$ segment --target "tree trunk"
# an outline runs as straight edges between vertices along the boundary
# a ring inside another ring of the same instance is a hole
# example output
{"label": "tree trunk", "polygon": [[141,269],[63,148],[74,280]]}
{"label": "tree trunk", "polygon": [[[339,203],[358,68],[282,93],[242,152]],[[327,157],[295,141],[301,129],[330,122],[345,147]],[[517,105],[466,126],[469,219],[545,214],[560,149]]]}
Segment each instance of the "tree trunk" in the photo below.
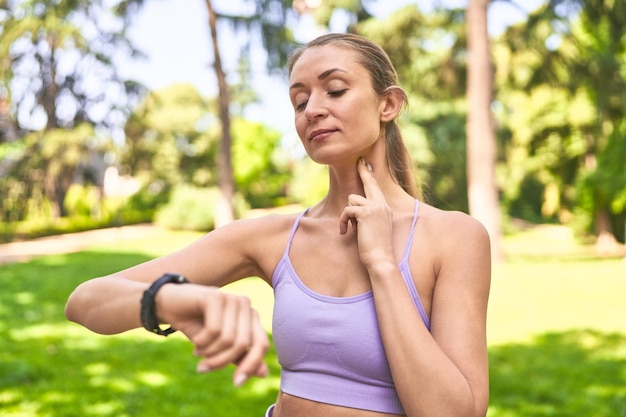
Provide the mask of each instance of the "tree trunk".
{"label": "tree trunk", "polygon": [[491,110],[491,102],[493,91],[493,71],[491,62],[487,24],[487,9],[489,0],[469,0],[467,10],[468,68],[467,99],[468,105],[467,128],[467,166],[469,210],[471,215],[483,223],[490,235],[493,260],[498,261],[503,260],[503,252],[501,246],[501,220],[498,193],[495,177],[495,167],[497,151],[497,146]]}
{"label": "tree trunk", "polygon": [[221,63],[220,52],[217,36],[217,18],[213,8],[211,0],[206,0],[209,24],[213,44],[214,64],[214,68],[218,84],[219,94],[219,113],[222,126],[222,137],[218,154],[217,167],[218,186],[220,191],[220,196],[216,202],[215,213],[215,228],[219,227],[230,222],[234,219],[234,211],[233,200],[235,184],[234,186],[231,152],[231,144],[229,98],[228,87]]}
{"label": "tree trunk", "polygon": [[596,243],[596,253],[603,255],[615,253],[619,250],[619,245],[612,228],[609,210],[605,208],[602,208],[596,213],[595,218],[597,238]]}

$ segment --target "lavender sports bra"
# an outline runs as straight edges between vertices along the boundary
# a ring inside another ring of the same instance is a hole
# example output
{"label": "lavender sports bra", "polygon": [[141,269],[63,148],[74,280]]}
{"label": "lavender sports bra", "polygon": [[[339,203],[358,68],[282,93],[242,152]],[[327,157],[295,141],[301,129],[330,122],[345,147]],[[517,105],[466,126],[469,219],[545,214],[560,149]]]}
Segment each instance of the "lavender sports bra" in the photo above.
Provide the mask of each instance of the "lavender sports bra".
{"label": "lavender sports bra", "polygon": [[[284,254],[276,268],[272,280],[275,298],[273,318],[273,338],[281,368],[281,390],[287,394],[315,401],[346,407],[396,414],[405,414],[396,392],[384,350],[376,316],[372,291],[349,297],[332,297],[313,292],[300,280],[289,259],[290,247],[301,218],[305,215],[306,211],[299,215],[294,224]],[[416,308],[426,327],[430,328],[429,320],[419,297],[409,269],[408,260],[420,203],[416,200],[414,217],[403,257],[398,266]]]}

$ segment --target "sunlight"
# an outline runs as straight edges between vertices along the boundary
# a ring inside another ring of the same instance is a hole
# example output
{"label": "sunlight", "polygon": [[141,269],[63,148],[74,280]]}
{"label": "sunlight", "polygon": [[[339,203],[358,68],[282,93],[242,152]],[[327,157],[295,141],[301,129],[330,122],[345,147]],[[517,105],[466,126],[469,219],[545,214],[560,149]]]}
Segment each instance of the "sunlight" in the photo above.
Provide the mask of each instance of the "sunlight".
{"label": "sunlight", "polygon": [[124,409],[123,403],[119,401],[110,401],[108,402],[103,402],[94,404],[90,406],[87,411],[87,415],[92,416],[104,416],[115,415],[121,417],[127,414],[119,414],[120,411]]}
{"label": "sunlight", "polygon": [[137,379],[142,383],[153,387],[164,386],[170,382],[170,378],[162,373],[153,371],[149,372],[142,372],[137,375]]}
{"label": "sunlight", "polygon": [[13,300],[17,303],[23,305],[28,305],[32,304],[35,300],[35,295],[31,292],[20,292],[13,295]]}
{"label": "sunlight", "polygon": [[264,396],[268,394],[277,392],[280,386],[280,375],[272,375],[264,378],[256,378],[252,379],[247,383],[249,392],[260,396]]}

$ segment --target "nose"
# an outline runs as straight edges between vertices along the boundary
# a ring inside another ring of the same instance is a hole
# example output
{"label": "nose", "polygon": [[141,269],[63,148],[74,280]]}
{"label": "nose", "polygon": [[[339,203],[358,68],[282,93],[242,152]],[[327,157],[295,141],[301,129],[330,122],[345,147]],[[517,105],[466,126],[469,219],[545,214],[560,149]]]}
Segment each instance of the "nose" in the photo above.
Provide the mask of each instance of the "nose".
{"label": "nose", "polygon": [[308,100],[306,106],[304,114],[307,120],[311,121],[327,116],[327,110],[323,99],[317,95],[311,95]]}

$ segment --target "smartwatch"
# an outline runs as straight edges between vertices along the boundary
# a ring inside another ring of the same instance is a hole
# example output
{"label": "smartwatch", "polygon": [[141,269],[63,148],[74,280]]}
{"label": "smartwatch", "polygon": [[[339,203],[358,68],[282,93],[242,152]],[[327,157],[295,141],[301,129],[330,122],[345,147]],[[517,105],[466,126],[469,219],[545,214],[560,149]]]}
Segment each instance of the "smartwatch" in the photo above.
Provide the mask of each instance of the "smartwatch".
{"label": "smartwatch", "polygon": [[151,285],[143,294],[141,301],[141,305],[140,316],[143,327],[149,331],[158,335],[167,336],[177,330],[171,327],[165,329],[161,329],[156,314],[156,309],[155,296],[162,286],[169,283],[180,284],[189,282],[185,277],[179,274],[170,273],[166,273],[156,280]]}

